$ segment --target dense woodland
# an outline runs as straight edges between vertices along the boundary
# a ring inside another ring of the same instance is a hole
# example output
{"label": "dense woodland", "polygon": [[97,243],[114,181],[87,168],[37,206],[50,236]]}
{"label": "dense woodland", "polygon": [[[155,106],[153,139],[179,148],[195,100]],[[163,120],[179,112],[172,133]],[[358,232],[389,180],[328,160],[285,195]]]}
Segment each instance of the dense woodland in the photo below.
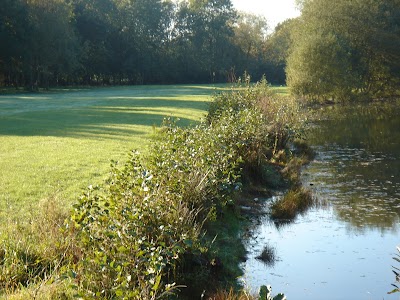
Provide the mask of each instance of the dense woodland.
{"label": "dense woodland", "polygon": [[272,31],[264,17],[238,12],[233,6],[231,0],[3,0],[0,9],[0,85],[34,89],[59,85],[104,85],[233,82],[246,71],[256,80],[265,75],[268,82],[275,84],[288,84],[296,95],[315,100],[339,100],[363,97],[390,97],[398,94],[400,76],[400,0],[369,0],[361,1],[339,0],[297,0],[302,16],[281,23]]}
{"label": "dense woodland", "polygon": [[230,0],[198,0],[182,1],[160,0],[3,0],[0,9],[0,81],[1,85],[34,88],[58,85],[85,84],[130,84],[226,82],[235,80],[237,75],[246,71],[258,79],[265,73],[269,82],[285,84],[284,59],[280,55],[280,47],[281,40],[273,39],[267,35],[268,25],[263,17],[239,13],[234,8]]}

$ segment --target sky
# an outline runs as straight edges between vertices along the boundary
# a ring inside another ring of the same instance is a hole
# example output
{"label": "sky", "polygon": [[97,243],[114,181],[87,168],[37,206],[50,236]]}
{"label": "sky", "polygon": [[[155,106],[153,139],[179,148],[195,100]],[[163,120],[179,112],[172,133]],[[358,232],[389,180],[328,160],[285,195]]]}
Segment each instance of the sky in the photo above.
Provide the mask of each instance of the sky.
{"label": "sky", "polygon": [[285,20],[286,19],[296,17],[300,15],[300,13],[295,7],[295,0],[232,0],[233,5],[238,10],[256,14],[265,16],[271,29],[273,30],[277,24]]}

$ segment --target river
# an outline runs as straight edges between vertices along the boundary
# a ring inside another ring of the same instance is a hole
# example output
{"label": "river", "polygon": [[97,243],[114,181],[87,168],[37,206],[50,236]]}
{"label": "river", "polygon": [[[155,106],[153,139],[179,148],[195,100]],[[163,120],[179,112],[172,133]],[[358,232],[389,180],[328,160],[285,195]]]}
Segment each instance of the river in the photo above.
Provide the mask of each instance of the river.
{"label": "river", "polygon": [[[274,293],[283,292],[289,300],[318,299],[400,299],[400,293],[388,294],[394,287],[390,285],[396,281],[391,266],[400,267],[400,263],[392,259],[397,253],[396,247],[400,245],[399,225],[400,207],[400,102],[386,102],[372,104],[325,107],[313,113],[319,117],[311,127],[308,137],[308,142],[317,153],[316,159],[304,168],[302,178],[303,185],[309,188],[318,200],[327,205],[311,209],[297,218],[290,224],[277,227],[265,216],[252,228],[250,236],[246,241],[248,259],[243,265],[244,275],[241,279],[254,293],[260,285],[271,284]],[[267,244],[275,254],[275,262],[266,264],[256,258]]]}

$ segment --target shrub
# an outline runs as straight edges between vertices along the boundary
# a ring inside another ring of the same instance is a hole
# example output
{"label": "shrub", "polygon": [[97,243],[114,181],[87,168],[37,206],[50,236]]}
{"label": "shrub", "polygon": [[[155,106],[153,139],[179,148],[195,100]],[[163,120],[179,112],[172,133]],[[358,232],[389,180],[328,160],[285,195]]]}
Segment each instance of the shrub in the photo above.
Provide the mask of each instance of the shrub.
{"label": "shrub", "polygon": [[172,272],[179,257],[196,243],[199,232],[195,222],[197,211],[182,204],[177,194],[163,192],[163,180],[156,177],[139,162],[138,152],[133,152],[128,162],[120,170],[114,165],[105,187],[92,187],[87,190],[75,207],[75,211],[72,217],[72,225],[78,239],[78,245],[82,250],[82,256],[76,269],[81,290],[85,297],[100,298],[110,298],[123,296],[128,299],[155,299],[164,293],[171,292],[174,286],[174,282],[164,282]]}
{"label": "shrub", "polygon": [[269,152],[273,155],[279,151],[285,149],[288,145],[296,139],[300,139],[304,138],[305,130],[305,123],[307,120],[307,116],[302,109],[298,101],[290,97],[283,97],[276,94],[269,88],[267,81],[264,78],[253,86],[247,86],[247,88],[235,90],[231,93],[222,93],[211,103],[206,121],[211,124],[218,120],[227,113],[237,118],[240,113],[247,110],[251,110],[257,112],[259,121],[257,130],[247,130],[257,134],[257,140],[260,141],[259,148],[264,150],[264,155]]}
{"label": "shrub", "polygon": [[162,187],[169,193],[175,193],[186,205],[199,209],[207,214],[207,210],[213,207],[224,205],[231,199],[230,196],[240,185],[240,175],[238,166],[242,158],[238,153],[238,149],[241,145],[229,145],[228,142],[224,137],[229,129],[229,124],[226,126],[222,125],[214,128],[202,124],[190,129],[182,129],[167,121],[162,134],[163,141],[155,146],[150,157],[150,161],[157,175],[163,178]]}
{"label": "shrub", "polygon": [[[205,237],[204,224],[210,224],[220,217],[228,204],[234,204],[235,193],[241,189],[243,167],[250,166],[264,170],[266,164],[279,147],[285,147],[296,136],[291,133],[292,125],[271,126],[277,119],[273,119],[274,114],[289,114],[289,109],[279,109],[279,100],[269,101],[278,109],[268,116],[265,97],[273,97],[269,90],[265,81],[251,87],[217,95],[205,122],[191,128],[179,128],[171,118],[165,120],[157,142],[146,158],[146,165],[141,161],[142,157],[133,150],[128,161],[122,166],[114,163],[107,181],[101,186],[88,188],[75,206],[68,227],[75,241],[71,265],[80,297],[92,298],[158,299],[176,291],[179,285],[187,280],[183,274],[189,265],[199,265],[197,274],[204,278],[211,274],[219,259],[216,254],[209,255],[210,239]],[[289,121],[286,117],[281,120]]]}

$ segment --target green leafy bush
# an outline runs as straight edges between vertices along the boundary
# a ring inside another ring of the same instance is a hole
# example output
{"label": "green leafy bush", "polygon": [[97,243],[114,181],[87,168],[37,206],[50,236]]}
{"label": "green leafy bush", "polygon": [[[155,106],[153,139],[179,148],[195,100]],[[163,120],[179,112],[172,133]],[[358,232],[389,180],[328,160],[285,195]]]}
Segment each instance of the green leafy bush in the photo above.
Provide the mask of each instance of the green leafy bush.
{"label": "green leafy bush", "polygon": [[155,299],[172,290],[175,284],[166,282],[167,275],[172,274],[175,264],[182,254],[194,246],[199,233],[195,223],[196,210],[184,206],[177,198],[177,194],[164,192],[162,178],[157,178],[140,163],[138,153],[133,151],[128,162],[120,169],[114,164],[109,178],[104,187],[92,187],[81,197],[80,201],[75,207],[75,212],[72,216],[73,227],[78,239],[78,247],[82,249],[82,255],[76,269],[82,293],[87,297],[100,298],[123,297],[127,299]]}
{"label": "green leafy bush", "polygon": [[[289,130],[297,130],[289,120],[291,107],[286,107],[285,100],[275,99],[264,81],[255,86],[217,95],[210,109],[206,122],[190,128],[180,128],[170,119],[165,120],[156,143],[143,163],[138,152],[132,152],[128,161],[122,166],[114,163],[107,181],[101,186],[88,188],[74,207],[69,227],[75,242],[71,266],[80,297],[91,298],[158,299],[177,291],[179,284],[187,284],[184,274],[188,264],[199,264],[199,275],[205,277],[211,274],[210,269],[217,260],[209,255],[210,239],[205,237],[204,225],[209,224],[221,217],[226,205],[234,204],[236,192],[241,191],[243,168],[249,165],[264,166],[273,156],[279,147],[285,147],[296,135]],[[272,107],[273,102],[274,112],[269,112],[267,107]],[[278,119],[288,124],[275,124]],[[279,109],[279,103],[285,107]]]}
{"label": "green leafy bush", "polygon": [[263,150],[263,154],[269,153],[274,155],[285,148],[296,139],[303,139],[305,134],[305,124],[308,118],[299,103],[294,98],[288,97],[283,97],[276,94],[270,89],[264,77],[262,80],[253,86],[249,86],[243,89],[239,89],[231,93],[224,93],[220,95],[211,103],[207,120],[208,124],[213,124],[217,119],[217,123],[226,114],[236,117],[236,121],[239,121],[240,116],[244,111],[249,110],[257,114],[257,122],[246,127],[247,132],[251,132],[257,135],[253,137],[261,144],[257,145],[259,150]]}

